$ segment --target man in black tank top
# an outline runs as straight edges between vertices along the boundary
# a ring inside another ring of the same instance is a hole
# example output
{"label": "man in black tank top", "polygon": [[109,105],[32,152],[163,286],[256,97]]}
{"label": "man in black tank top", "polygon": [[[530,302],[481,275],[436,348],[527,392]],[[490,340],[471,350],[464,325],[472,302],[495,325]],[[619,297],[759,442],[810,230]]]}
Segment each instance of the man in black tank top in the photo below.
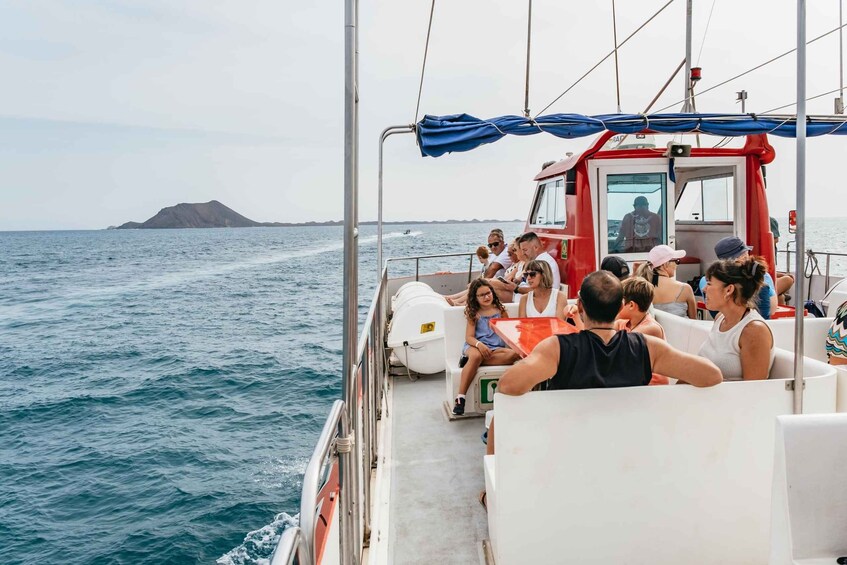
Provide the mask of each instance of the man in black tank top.
{"label": "man in black tank top", "polygon": [[653,372],[679,379],[693,385],[702,387],[713,386],[723,380],[719,370],[710,360],[676,350],[663,340],[637,333],[621,331],[617,332],[613,327],[614,320],[622,305],[622,288],[619,280],[607,271],[595,271],[584,279],[579,292],[578,311],[586,329],[576,334],[550,337],[540,343],[531,354],[522,361],[507,370],[498,383],[497,392],[512,395],[522,395],[538,385],[547,390],[621,387],[647,385]]}

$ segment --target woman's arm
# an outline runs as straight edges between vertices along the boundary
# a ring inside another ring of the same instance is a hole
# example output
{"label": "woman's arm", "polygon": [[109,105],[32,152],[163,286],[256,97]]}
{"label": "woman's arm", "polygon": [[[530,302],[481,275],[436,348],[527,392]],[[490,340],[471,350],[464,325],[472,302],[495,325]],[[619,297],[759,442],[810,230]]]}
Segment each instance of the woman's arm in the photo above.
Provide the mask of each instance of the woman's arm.
{"label": "woman's arm", "polygon": [[770,362],[770,355],[773,344],[773,340],[770,330],[764,322],[756,321],[748,324],[742,331],[739,340],[742,374],[744,380],[763,380],[769,378]]}
{"label": "woman's arm", "polygon": [[687,304],[687,313],[689,319],[697,319],[697,310],[696,301],[693,292],[689,284],[683,283],[685,287],[683,295]]}
{"label": "woman's arm", "polygon": [[566,321],[564,309],[567,304],[567,298],[563,291],[557,291],[556,298],[555,316],[562,321]]}
{"label": "woman's arm", "polygon": [[526,318],[526,307],[528,295],[522,295],[519,302],[518,315],[519,318]]}

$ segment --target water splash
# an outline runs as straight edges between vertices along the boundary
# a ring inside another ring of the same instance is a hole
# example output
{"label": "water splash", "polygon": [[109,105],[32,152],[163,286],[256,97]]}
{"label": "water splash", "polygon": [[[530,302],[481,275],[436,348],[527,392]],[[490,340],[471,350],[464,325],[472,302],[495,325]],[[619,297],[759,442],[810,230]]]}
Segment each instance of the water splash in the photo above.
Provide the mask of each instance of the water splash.
{"label": "water splash", "polygon": [[299,526],[299,514],[291,516],[284,512],[276,515],[271,523],[257,530],[249,532],[242,543],[217,559],[216,564],[221,565],[269,565],[271,556],[283,532],[287,527]]}

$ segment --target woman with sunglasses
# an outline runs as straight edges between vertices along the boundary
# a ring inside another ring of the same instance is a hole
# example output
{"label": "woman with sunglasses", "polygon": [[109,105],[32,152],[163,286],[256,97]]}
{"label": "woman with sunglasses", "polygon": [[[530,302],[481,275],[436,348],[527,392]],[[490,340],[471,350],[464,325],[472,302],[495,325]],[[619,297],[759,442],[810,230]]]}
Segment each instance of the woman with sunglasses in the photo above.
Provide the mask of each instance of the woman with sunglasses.
{"label": "woman with sunglasses", "polygon": [[519,317],[556,317],[564,321],[565,317],[564,309],[567,304],[567,298],[564,293],[557,289],[552,289],[553,280],[549,265],[543,261],[533,260],[528,262],[522,274],[531,290],[526,294],[521,295],[519,306]]}
{"label": "woman with sunglasses", "polygon": [[506,346],[505,342],[495,333],[489,322],[496,318],[507,318],[508,315],[490,283],[486,279],[480,278],[472,281],[468,293],[468,300],[465,310],[465,316],[467,320],[466,339],[463,349],[463,363],[459,391],[453,407],[453,415],[464,415],[467,392],[471,385],[478,369],[482,365],[509,365],[518,360],[518,354]]}
{"label": "woman with sunglasses", "polygon": [[648,254],[648,261],[640,265],[634,275],[644,278],[653,284],[654,288],[653,308],[672,314],[692,319],[696,319],[696,303],[692,289],[688,284],[675,280],[676,270],[681,258],[687,254],[684,250],[676,250],[666,245],[660,245],[652,248]]}

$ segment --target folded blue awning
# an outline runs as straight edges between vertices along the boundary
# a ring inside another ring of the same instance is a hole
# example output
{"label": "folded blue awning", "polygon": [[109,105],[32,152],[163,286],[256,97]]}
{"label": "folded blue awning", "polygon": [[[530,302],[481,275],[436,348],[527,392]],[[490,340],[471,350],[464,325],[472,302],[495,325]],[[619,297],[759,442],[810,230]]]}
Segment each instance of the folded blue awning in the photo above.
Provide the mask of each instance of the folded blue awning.
{"label": "folded blue awning", "polygon": [[[575,114],[554,114],[531,119],[519,116],[505,116],[484,120],[465,114],[457,114],[445,116],[425,116],[417,125],[417,140],[423,156],[437,157],[446,153],[468,151],[481,145],[497,141],[506,135],[532,135],[544,132],[563,138],[575,138],[589,136],[605,131],[626,134],[632,134],[647,130],[658,133],[701,133],[722,136],[741,136],[766,133],[784,137],[796,137],[796,118],[792,116],[757,116],[750,114],[610,114],[590,116]],[[835,117],[822,117],[807,119],[807,137],[826,135],[847,135],[846,119]]]}

